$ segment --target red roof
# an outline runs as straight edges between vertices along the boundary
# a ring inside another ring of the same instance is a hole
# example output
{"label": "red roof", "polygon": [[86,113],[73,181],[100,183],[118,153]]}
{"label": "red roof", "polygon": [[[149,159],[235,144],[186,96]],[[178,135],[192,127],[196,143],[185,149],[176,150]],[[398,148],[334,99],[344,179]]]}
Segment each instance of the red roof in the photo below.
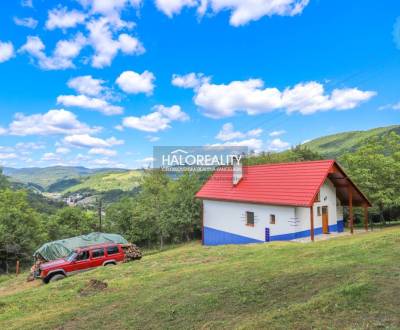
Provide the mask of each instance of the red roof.
{"label": "red roof", "polygon": [[319,161],[309,161],[293,163],[267,164],[263,165],[243,166],[243,177],[235,187],[232,182],[232,168],[222,168],[215,171],[211,178],[207,181],[196,195],[196,197],[203,199],[234,201],[278,205],[307,206],[312,206],[314,199],[328,176],[334,184],[342,188],[337,188],[338,197],[346,206],[348,195],[348,190],[342,187],[350,185],[353,189],[353,206],[370,205],[368,200],[346,175],[344,172],[334,160],[323,160]]}

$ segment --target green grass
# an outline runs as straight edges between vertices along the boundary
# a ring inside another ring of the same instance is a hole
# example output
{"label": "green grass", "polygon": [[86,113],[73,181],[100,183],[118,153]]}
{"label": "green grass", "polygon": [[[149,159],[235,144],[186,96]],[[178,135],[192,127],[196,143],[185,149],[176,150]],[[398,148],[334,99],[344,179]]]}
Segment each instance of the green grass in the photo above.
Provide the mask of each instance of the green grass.
{"label": "green grass", "polygon": [[[193,243],[148,256],[137,262],[91,271],[48,285],[25,283],[22,277],[9,279],[0,283],[0,329],[7,329],[193,329],[355,329],[400,329],[400,228],[391,228],[371,233],[349,236],[308,244],[287,242],[240,246],[204,247],[197,243]],[[81,296],[78,291],[92,278],[108,282],[108,289],[89,296]]]}
{"label": "green grass", "polygon": [[312,150],[319,153],[323,156],[327,158],[337,158],[343,154],[357,150],[360,146],[364,144],[366,140],[373,137],[380,136],[387,134],[393,131],[400,134],[400,126],[395,124],[394,126],[382,127],[364,131],[353,131],[335,134],[315,139],[304,144]]}
{"label": "green grass", "polygon": [[91,190],[99,192],[103,192],[113,190],[118,190],[127,191],[131,190],[139,185],[139,180],[142,176],[142,172],[133,170],[129,171],[120,173],[101,173],[92,175],[82,179],[82,182],[67,188],[62,193],[68,193],[86,190]]}

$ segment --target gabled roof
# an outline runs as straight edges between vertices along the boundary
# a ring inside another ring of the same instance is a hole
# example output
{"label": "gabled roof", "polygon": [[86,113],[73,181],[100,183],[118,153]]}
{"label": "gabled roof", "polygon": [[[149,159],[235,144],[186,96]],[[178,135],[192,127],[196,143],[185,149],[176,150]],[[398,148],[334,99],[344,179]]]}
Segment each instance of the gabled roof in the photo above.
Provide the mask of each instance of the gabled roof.
{"label": "gabled roof", "polygon": [[319,161],[311,161],[288,163],[271,164],[248,166],[243,166],[243,178],[235,187],[232,183],[232,167],[217,169],[196,195],[197,198],[204,199],[245,202],[276,205],[307,206],[312,206],[315,198],[321,187],[328,177],[337,188],[337,195],[343,205],[348,205],[348,192],[350,186],[353,192],[353,206],[371,206],[369,201],[348,177],[338,164],[333,160],[323,160]]}

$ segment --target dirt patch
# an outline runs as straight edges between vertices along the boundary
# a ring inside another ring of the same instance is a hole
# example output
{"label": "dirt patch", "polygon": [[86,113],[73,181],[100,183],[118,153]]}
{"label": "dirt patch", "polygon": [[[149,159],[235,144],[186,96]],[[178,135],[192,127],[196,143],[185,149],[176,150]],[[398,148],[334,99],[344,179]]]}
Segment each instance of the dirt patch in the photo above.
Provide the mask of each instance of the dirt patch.
{"label": "dirt patch", "polygon": [[109,285],[105,282],[95,279],[91,279],[84,287],[79,290],[79,295],[82,296],[89,296],[105,290],[108,286]]}

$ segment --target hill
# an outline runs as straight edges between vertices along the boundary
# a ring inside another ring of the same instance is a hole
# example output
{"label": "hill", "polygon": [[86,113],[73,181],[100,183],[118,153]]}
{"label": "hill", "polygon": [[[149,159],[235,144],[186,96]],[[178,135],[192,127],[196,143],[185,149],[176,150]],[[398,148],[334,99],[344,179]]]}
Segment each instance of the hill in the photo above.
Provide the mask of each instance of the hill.
{"label": "hill", "polygon": [[[348,236],[310,244],[287,242],[239,246],[205,247],[192,243],[170,250],[146,256],[140,261],[83,273],[49,285],[26,283],[23,277],[6,279],[0,277],[0,329],[110,329],[223,329],[309,329],[313,328],[324,329],[398,328],[400,324],[399,304],[400,276],[400,255],[398,251],[400,240],[400,227],[370,233]],[[108,288],[82,295],[80,290],[88,284],[89,278],[107,282]]]}
{"label": "hill", "polygon": [[3,168],[3,173],[14,181],[25,184],[32,184],[41,186],[45,191],[50,186],[56,182],[71,179],[75,179],[99,173],[116,172],[123,172],[128,171],[123,169],[110,169],[106,168],[94,169],[90,169],[83,167],[55,166],[51,167],[39,168],[24,168],[18,169],[6,167]]}
{"label": "hill", "polygon": [[367,139],[375,137],[380,137],[391,132],[395,132],[400,135],[400,125],[391,126],[362,131],[352,131],[331,135],[318,138],[304,144],[313,151],[317,152],[326,158],[337,158],[346,153],[356,151]]}
{"label": "hill", "polygon": [[76,182],[72,185],[66,188],[61,191],[63,193],[71,193],[81,191],[89,191],[104,192],[112,190],[116,190],[127,191],[131,190],[139,185],[139,180],[142,175],[142,172],[138,170],[133,170],[129,171],[116,173],[99,173],[91,175],[81,179],[80,182]]}

